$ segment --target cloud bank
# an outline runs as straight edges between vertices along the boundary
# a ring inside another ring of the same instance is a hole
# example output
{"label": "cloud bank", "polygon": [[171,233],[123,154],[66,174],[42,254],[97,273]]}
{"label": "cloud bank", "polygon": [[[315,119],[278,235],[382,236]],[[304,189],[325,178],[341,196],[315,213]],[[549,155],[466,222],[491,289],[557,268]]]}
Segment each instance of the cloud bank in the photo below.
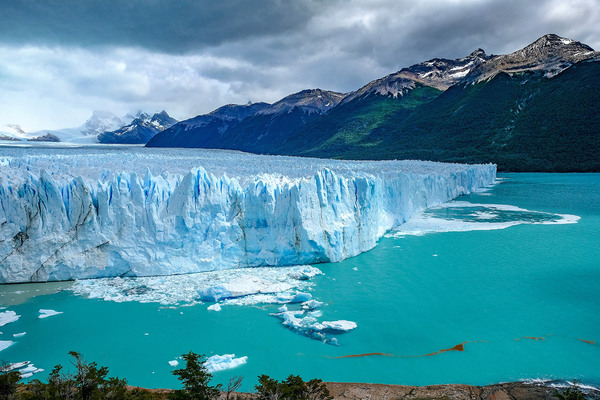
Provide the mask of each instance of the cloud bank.
{"label": "cloud bank", "polygon": [[480,47],[492,54],[506,53],[521,48],[546,33],[554,33],[580,41],[596,48],[600,47],[600,0],[542,0],[534,2],[511,0],[428,0],[416,2],[400,0],[349,0],[299,1],[267,0],[193,1],[135,0],[131,1],[51,0],[40,2],[17,0],[3,2],[0,29],[0,124],[19,123],[27,130],[61,128],[80,125],[96,108],[122,114],[141,109],[152,111],[166,110],[180,120],[210,111],[226,103],[245,103],[249,101],[275,101],[288,94],[307,88],[320,88],[345,92],[357,89],[369,81],[410,65],[435,57],[459,58]]}

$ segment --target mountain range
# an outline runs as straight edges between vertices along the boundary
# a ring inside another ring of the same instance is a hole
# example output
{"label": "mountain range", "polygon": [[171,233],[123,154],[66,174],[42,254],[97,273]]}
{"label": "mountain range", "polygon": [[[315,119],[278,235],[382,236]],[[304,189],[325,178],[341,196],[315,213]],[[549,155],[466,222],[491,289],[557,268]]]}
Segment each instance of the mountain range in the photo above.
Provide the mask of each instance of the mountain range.
{"label": "mountain range", "polygon": [[117,144],[144,144],[158,132],[168,128],[177,122],[164,111],[151,115],[140,111],[134,114],[130,112],[121,118],[108,111],[94,111],[92,115],[85,123],[78,127],[53,130],[44,130],[33,132],[25,132],[18,124],[11,124],[0,128],[0,140],[17,141],[29,141],[62,142],[84,144],[104,143]]}
{"label": "mountain range", "polygon": [[437,58],[411,66],[369,83],[353,92],[345,94],[318,89],[306,90],[288,96],[273,104],[226,105],[208,114],[180,122],[154,136],[146,146],[173,147],[194,147],[232,149],[256,153],[351,159],[418,159],[451,162],[496,163],[500,171],[600,171],[600,53],[577,41],[550,34],[544,36],[522,49],[506,55],[488,55],[479,48],[466,57],[452,60]]}

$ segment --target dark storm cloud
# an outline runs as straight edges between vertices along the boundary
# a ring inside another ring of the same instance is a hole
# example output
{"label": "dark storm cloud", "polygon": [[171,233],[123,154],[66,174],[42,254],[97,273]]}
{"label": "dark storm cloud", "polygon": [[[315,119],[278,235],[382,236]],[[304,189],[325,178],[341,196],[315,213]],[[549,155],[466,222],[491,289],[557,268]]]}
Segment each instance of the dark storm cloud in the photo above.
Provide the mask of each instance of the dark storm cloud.
{"label": "dark storm cloud", "polygon": [[97,45],[141,47],[167,53],[176,53],[196,50],[230,41],[250,38],[255,36],[283,34],[291,30],[301,29],[314,12],[314,4],[310,1],[263,0],[259,1],[235,0],[222,1],[218,0],[68,0],[2,0],[0,12],[0,36],[3,42],[17,45],[30,44],[41,45],[93,46]]}

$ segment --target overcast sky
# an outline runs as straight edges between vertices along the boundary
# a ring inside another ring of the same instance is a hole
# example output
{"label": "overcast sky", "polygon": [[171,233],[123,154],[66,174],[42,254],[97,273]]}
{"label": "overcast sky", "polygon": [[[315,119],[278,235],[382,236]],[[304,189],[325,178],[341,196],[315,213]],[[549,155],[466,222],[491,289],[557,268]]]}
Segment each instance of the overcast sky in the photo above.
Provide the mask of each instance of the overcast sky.
{"label": "overcast sky", "polygon": [[96,109],[110,111],[119,115],[138,110],[154,112],[164,109],[178,120],[209,112],[225,103],[272,102],[305,88],[319,88],[344,92],[355,90],[370,81],[405,67],[435,57],[460,58],[481,47],[489,54],[503,54],[522,48],[544,34],[553,33],[585,43],[600,50],[600,0],[306,0],[185,0],[0,0],[0,132],[5,124],[19,124],[27,131],[80,126]]}

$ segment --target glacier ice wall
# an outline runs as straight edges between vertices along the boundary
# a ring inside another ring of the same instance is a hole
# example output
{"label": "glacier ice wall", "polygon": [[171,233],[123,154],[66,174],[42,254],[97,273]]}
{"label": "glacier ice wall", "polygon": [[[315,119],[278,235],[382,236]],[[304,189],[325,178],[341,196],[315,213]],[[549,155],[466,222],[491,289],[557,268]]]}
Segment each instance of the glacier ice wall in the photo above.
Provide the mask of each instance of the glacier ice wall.
{"label": "glacier ice wall", "polygon": [[72,150],[47,150],[43,153],[24,152],[0,157],[0,282],[31,282],[103,277],[166,275],[255,266],[277,266],[339,261],[371,249],[385,232],[405,222],[416,212],[493,183],[496,170],[494,165],[466,165],[411,161],[355,162],[247,155],[228,152],[186,153],[184,158],[167,157],[158,150],[140,155],[140,149],[116,153],[108,150],[82,154]]}

